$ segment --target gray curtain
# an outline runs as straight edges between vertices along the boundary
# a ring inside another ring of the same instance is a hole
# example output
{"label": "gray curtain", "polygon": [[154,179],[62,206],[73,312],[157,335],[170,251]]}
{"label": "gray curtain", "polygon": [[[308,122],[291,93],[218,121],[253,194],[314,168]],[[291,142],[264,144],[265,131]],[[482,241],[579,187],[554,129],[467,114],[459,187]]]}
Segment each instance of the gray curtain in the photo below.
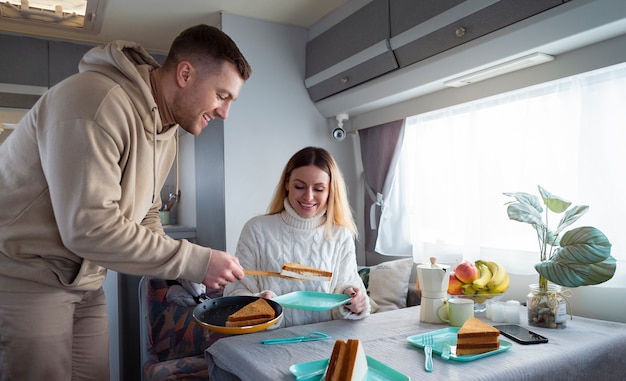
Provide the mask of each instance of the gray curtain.
{"label": "gray curtain", "polygon": [[[404,119],[365,129],[359,130],[361,156],[364,172],[365,200],[364,209],[364,241],[366,265],[375,264],[381,261],[380,255],[374,251],[378,234],[377,226],[379,221],[381,208],[392,184],[395,168],[396,158],[399,153],[404,133]],[[385,256],[384,260],[389,260],[390,256]]]}

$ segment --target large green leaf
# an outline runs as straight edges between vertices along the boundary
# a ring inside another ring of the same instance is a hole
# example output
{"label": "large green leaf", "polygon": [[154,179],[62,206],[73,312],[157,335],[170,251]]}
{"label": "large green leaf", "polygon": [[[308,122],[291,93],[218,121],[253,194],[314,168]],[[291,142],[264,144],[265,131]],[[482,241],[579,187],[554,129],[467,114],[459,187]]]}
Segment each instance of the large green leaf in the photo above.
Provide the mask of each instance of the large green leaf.
{"label": "large green leaf", "polygon": [[587,265],[574,263],[565,261],[548,261],[537,263],[535,268],[539,274],[555,284],[567,287],[575,287],[600,284],[609,280],[613,277],[616,270],[616,260],[610,255],[605,261]]}
{"label": "large green leaf", "polygon": [[601,262],[610,256],[611,244],[606,236],[601,231],[596,228],[587,226],[573,229],[565,233],[560,240],[560,246],[555,252],[554,260],[559,261],[564,261],[583,264],[589,264]]}
{"label": "large green leaf", "polygon": [[548,208],[550,210],[555,213],[561,213],[568,209],[571,204],[572,203],[564,199],[559,196],[552,194],[540,186],[537,187],[544,203]]}
{"label": "large green leaf", "polygon": [[611,245],[606,236],[596,228],[587,226],[573,229],[565,233],[561,239],[560,244],[551,260],[536,264],[535,268],[539,274],[554,283],[567,287],[574,287],[597,284],[605,282],[612,278],[616,269],[616,260],[610,256]]}

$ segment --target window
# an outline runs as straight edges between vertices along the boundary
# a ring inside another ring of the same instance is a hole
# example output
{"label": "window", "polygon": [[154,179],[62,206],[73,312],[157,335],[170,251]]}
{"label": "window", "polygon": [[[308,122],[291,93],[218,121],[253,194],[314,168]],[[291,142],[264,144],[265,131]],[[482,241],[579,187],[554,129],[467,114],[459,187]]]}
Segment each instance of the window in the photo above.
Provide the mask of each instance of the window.
{"label": "window", "polygon": [[[590,205],[590,210],[574,226],[594,225],[607,235],[612,244],[612,256],[618,260],[618,273],[609,283],[626,285],[626,271],[619,272],[626,259],[626,236],[621,216],[626,215],[626,111],[623,101],[626,97],[626,64],[612,67],[413,117],[407,119],[404,143],[395,181],[383,213],[397,216],[385,219],[408,230],[393,239],[386,237],[382,241],[403,244],[401,237],[409,237],[415,259],[420,260],[435,255],[445,263],[455,263],[459,258],[476,259],[483,257],[501,261],[512,272],[523,274],[535,273],[532,265],[539,260],[538,247],[534,229],[528,225],[507,219],[505,202],[513,200],[502,193],[522,191],[538,195],[537,186],[540,185],[552,193],[568,199],[575,205]],[[388,228],[379,231],[394,232]]]}
{"label": "window", "polygon": [[28,1],[18,0],[5,0],[0,3],[0,20],[5,21],[23,23],[23,22],[47,26],[71,29],[95,34],[99,32],[102,22],[102,14],[105,0],[32,0]]}

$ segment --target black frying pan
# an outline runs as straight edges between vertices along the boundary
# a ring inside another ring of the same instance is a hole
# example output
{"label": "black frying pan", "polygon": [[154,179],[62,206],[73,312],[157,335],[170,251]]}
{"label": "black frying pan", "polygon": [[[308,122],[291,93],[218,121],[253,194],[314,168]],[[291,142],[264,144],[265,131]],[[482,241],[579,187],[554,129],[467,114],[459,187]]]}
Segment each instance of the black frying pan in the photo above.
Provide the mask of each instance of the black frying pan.
{"label": "black frying pan", "polygon": [[246,305],[255,301],[260,298],[255,296],[228,296],[217,298],[204,300],[203,302],[194,308],[193,316],[198,323],[205,328],[214,331],[229,334],[240,334],[256,332],[267,328],[277,323],[282,316],[282,309],[281,305],[274,301],[266,299],[275,312],[275,317],[271,320],[267,322],[255,325],[240,327],[226,327],[225,323],[229,315],[230,315],[242,308]]}

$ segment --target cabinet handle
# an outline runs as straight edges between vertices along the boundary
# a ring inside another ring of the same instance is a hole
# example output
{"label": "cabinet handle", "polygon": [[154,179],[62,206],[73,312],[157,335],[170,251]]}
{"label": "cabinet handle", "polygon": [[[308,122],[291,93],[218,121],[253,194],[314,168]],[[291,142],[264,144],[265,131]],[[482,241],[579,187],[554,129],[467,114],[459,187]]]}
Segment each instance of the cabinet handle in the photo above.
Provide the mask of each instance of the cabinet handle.
{"label": "cabinet handle", "polygon": [[343,76],[345,77],[341,77],[340,82],[344,85],[348,83],[349,81],[349,77],[347,76]]}
{"label": "cabinet handle", "polygon": [[463,27],[460,27],[456,29],[455,34],[457,37],[461,37],[465,35],[466,31],[467,30]]}

